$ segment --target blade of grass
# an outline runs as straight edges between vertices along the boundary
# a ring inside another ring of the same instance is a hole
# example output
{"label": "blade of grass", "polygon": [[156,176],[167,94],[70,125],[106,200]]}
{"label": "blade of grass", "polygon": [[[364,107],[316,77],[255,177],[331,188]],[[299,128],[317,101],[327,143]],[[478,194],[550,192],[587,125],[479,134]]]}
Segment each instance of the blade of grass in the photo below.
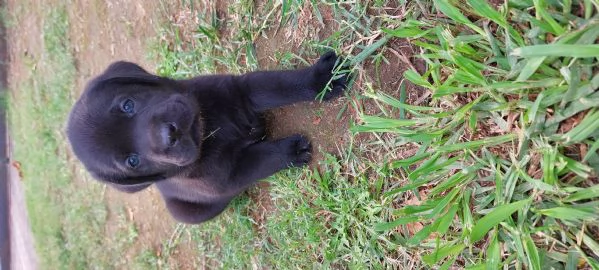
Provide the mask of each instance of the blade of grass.
{"label": "blade of grass", "polygon": [[360,53],[351,59],[349,64],[350,66],[354,66],[359,63],[363,62],[365,59],[371,55],[378,49],[384,45],[389,41],[390,37],[391,36],[384,36],[372,44],[363,49]]}
{"label": "blade of grass", "polygon": [[408,177],[411,181],[416,181],[420,176],[425,175],[430,175],[440,170],[443,171],[449,170],[446,168],[456,163],[459,159],[464,158],[460,155],[459,155],[446,160],[441,160],[440,164],[435,162],[438,160],[430,160],[424,163],[419,167],[412,172]]}
{"label": "blade of grass", "polygon": [[422,258],[424,262],[430,265],[433,265],[437,263],[446,257],[456,255],[460,253],[464,250],[466,246],[463,244],[459,244],[457,245],[447,245],[440,248],[434,250],[432,254],[424,255]]}
{"label": "blade of grass", "polygon": [[[399,102],[397,103],[401,104],[405,104],[406,96],[406,85],[404,81],[402,80],[400,84],[399,91],[400,93]],[[399,115],[400,119],[405,119],[405,109],[400,107],[399,110]]]}
{"label": "blade of grass", "polygon": [[440,235],[444,235],[448,230],[457,213],[459,207],[459,203],[455,203],[445,214],[441,216],[439,224],[436,230]]}
{"label": "blade of grass", "polygon": [[494,233],[492,237],[490,238],[492,238],[491,242],[487,248],[486,253],[488,259],[486,265],[486,269],[499,269],[499,266],[501,262],[501,252],[498,239],[498,233]]}
{"label": "blade of grass", "polygon": [[526,234],[522,236],[524,244],[524,248],[527,254],[528,254],[527,259],[528,257],[528,269],[539,270],[541,270],[541,262],[539,256],[539,252],[535,244],[529,234]]}
{"label": "blade of grass", "polygon": [[472,191],[471,189],[466,189],[463,197],[461,207],[462,205],[462,218],[463,230],[463,234],[471,234],[472,230],[474,226],[473,217],[470,208],[470,202]]}
{"label": "blade of grass", "polygon": [[474,11],[483,17],[491,20],[496,23],[503,28],[507,28],[508,26],[507,20],[497,11],[486,2],[488,1],[480,0],[468,0],[468,4],[472,7]]}
{"label": "blade of grass", "polygon": [[551,146],[547,145],[546,147],[541,148],[542,160],[541,164],[543,171],[543,181],[550,185],[554,185],[557,181],[557,174],[555,166],[557,158],[557,149]]}
{"label": "blade of grass", "polygon": [[580,70],[578,66],[574,66],[569,68],[564,66],[560,71],[564,74],[568,75],[563,77],[565,77],[568,84],[568,91],[566,92],[560,105],[561,108],[564,108],[567,102],[573,101],[576,97],[583,96],[583,94],[577,91],[583,88],[578,87],[581,79],[581,75],[579,71]]}
{"label": "blade of grass", "polygon": [[[453,201],[456,196],[460,191],[460,189],[456,188],[455,188],[443,197],[443,199],[439,201],[435,207],[426,217],[431,219],[439,216],[447,207]],[[440,224],[442,219],[439,219],[439,224]]]}
{"label": "blade of grass", "polygon": [[394,37],[403,38],[419,38],[424,36],[428,34],[432,31],[431,29],[425,30],[420,29],[422,28],[416,27],[398,27],[400,28],[392,29],[388,29],[386,28],[382,29],[383,32]]}
{"label": "blade of grass", "polygon": [[425,87],[431,89],[433,89],[433,86],[427,81],[422,78],[422,76],[415,71],[411,69],[409,69],[404,72],[403,76],[411,82],[417,85]]}
{"label": "blade of grass", "polygon": [[537,16],[541,18],[545,21],[546,21],[552,31],[551,32],[556,35],[562,35],[565,31],[551,16],[547,11],[546,6],[545,0],[533,0],[534,6],[535,4],[535,9]]}
{"label": "blade of grass", "polygon": [[471,241],[474,242],[481,240],[486,234],[490,229],[497,225],[518,210],[530,203],[530,199],[499,206],[495,208],[485,216],[478,220],[476,224],[473,228],[470,237]]}
{"label": "blade of grass", "polygon": [[572,248],[571,247],[568,251],[566,264],[565,265],[565,270],[576,270],[578,267],[578,261],[580,257],[578,252],[576,249]]}
{"label": "blade of grass", "polygon": [[551,44],[549,45],[536,45],[516,48],[512,51],[512,55],[526,58],[537,57],[555,56],[556,57],[576,57],[580,58],[591,57],[597,57],[599,54],[599,45],[585,45],[563,44]]}
{"label": "blade of grass", "polygon": [[565,162],[565,166],[563,170],[559,172],[561,173],[567,173],[569,172],[574,173],[582,178],[586,179],[591,177],[592,173],[592,168],[564,155],[560,153],[558,157],[561,163]]}
{"label": "blade of grass", "polygon": [[562,201],[566,202],[572,202],[580,200],[590,199],[592,198],[599,197],[599,185],[596,185],[591,187],[582,189],[575,192],[575,193],[571,194]]}
{"label": "blade of grass", "polygon": [[399,218],[389,222],[379,223],[375,224],[374,229],[374,230],[383,232],[384,231],[389,231],[401,225],[405,225],[406,224],[415,222],[421,219],[419,216],[407,216],[409,217],[405,217]]}
{"label": "blade of grass", "polygon": [[419,231],[411,238],[407,241],[407,244],[411,246],[418,245],[424,240],[434,231],[435,231],[438,224],[438,221],[423,227],[420,231]]}
{"label": "blade of grass", "polygon": [[491,137],[479,140],[467,142],[453,144],[441,146],[436,149],[438,151],[443,153],[452,152],[460,150],[473,150],[483,146],[492,146],[500,144],[514,140],[517,136],[514,134],[508,134],[500,136]]}
{"label": "blade of grass", "polygon": [[565,134],[558,137],[561,141],[562,139],[566,145],[580,142],[586,139],[599,128],[599,111],[591,110],[578,125]]}
{"label": "blade of grass", "polygon": [[450,18],[455,21],[463,24],[467,26],[472,29],[479,34],[484,36],[485,34],[484,30],[479,27],[475,25],[465,16],[461,13],[459,9],[450,4],[448,1],[434,0],[435,5],[437,9]]}
{"label": "blade of grass", "polygon": [[520,72],[520,73],[516,81],[521,82],[528,80],[537,70],[546,58],[547,57],[541,56],[543,57],[532,57],[528,59],[525,59],[526,63]]}
{"label": "blade of grass", "polygon": [[589,159],[595,155],[597,155],[597,150],[599,150],[599,139],[598,139],[593,143],[592,143],[590,148],[588,152],[583,159],[583,162],[587,162]]}
{"label": "blade of grass", "polygon": [[[370,92],[365,92],[364,96],[380,101],[388,105],[392,106],[396,108],[412,111],[441,111],[441,109],[434,107],[418,106],[406,104],[400,100],[398,100],[383,92],[378,92],[374,93]],[[399,89],[403,88],[405,93],[405,83],[402,83],[402,87]]]}
{"label": "blade of grass", "polygon": [[563,206],[565,207],[558,207],[543,209],[539,209],[535,211],[540,214],[560,219],[574,221],[589,220],[596,220],[599,218],[598,209],[591,207],[584,207],[576,208]]}

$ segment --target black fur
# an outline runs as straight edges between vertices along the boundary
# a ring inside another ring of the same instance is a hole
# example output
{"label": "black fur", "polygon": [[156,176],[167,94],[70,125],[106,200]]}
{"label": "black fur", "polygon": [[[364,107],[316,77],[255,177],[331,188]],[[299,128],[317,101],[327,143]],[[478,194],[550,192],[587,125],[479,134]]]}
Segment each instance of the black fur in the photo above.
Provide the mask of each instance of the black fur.
{"label": "black fur", "polygon": [[[171,214],[179,221],[189,223],[199,223],[213,218],[224,210],[232,198],[256,182],[290,166],[301,166],[310,162],[311,148],[309,140],[299,134],[277,140],[267,140],[262,113],[266,110],[298,102],[313,100],[331,79],[338,57],[331,52],[322,56],[317,63],[308,68],[288,71],[260,71],[237,76],[233,75],[219,75],[201,76],[186,80],[174,80],[149,74],[136,64],[125,62],[117,62],[109,66],[105,72],[90,82],[72,110],[68,124],[67,133],[75,154],[95,178],[125,192],[137,192],[153,184],[159,189]],[[345,90],[347,76],[333,80],[331,90],[324,95],[325,100],[338,96]]]}

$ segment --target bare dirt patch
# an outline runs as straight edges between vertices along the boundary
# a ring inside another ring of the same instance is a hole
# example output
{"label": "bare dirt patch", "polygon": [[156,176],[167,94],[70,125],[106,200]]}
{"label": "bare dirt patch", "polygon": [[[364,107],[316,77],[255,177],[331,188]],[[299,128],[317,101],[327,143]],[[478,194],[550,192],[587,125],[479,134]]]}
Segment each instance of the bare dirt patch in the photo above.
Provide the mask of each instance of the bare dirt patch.
{"label": "bare dirt patch", "polygon": [[[339,148],[347,143],[351,135],[348,130],[352,115],[346,106],[348,106],[347,98],[342,97],[328,102],[320,102],[316,101],[297,104],[276,109],[268,113],[269,131],[273,138],[280,138],[295,134],[302,134],[311,139],[314,152],[313,160],[311,166],[316,165],[318,160],[322,160],[322,151],[330,153],[339,154]],[[323,5],[319,7],[323,22],[321,24],[313,14],[313,7],[307,1],[299,11],[297,25],[270,29],[255,40],[255,48],[260,68],[271,69],[277,68],[278,64],[274,58],[274,54],[289,52],[300,53],[302,42],[306,40],[317,40],[326,38],[338,27],[331,14],[330,7]],[[318,55],[314,55],[312,59],[305,59],[314,64],[318,59]]]}
{"label": "bare dirt patch", "polygon": [[[30,67],[31,59],[35,59],[41,56],[42,47],[41,32],[41,16],[28,16],[26,20],[12,21],[8,21],[7,30],[8,55],[10,64],[9,69],[8,80],[9,86],[14,86],[22,81],[29,76],[32,68],[36,67]],[[33,14],[42,14],[39,1],[34,0],[24,1],[27,3],[17,5],[17,1],[10,0],[6,1],[7,9],[17,14],[23,14],[26,12]],[[33,7],[31,10],[25,10],[21,8],[24,5]],[[14,92],[10,95],[14,95],[19,94]]]}
{"label": "bare dirt patch", "polygon": [[[269,132],[273,138],[280,138],[296,134],[302,134],[311,139],[314,152],[313,160],[312,164],[322,159],[321,151],[332,153],[338,153],[338,147],[345,145],[350,135],[348,130],[349,124],[351,118],[348,112],[338,114],[346,105],[346,98],[341,98],[326,102],[320,102],[316,101],[290,105],[285,107],[272,110],[268,113],[267,118],[269,125]],[[259,63],[263,67],[272,69],[277,64],[273,60],[272,56],[279,52],[297,52],[296,44],[289,41],[300,38],[296,37],[290,38],[282,31],[275,32],[271,30],[256,40],[255,45],[257,55]],[[318,60],[317,55],[309,62],[314,63]],[[308,34],[313,31],[307,31]]]}
{"label": "bare dirt patch", "polygon": [[154,65],[147,56],[146,49],[156,36],[156,31],[159,26],[161,16],[158,3],[151,1],[126,1],[122,0],[104,1],[97,0],[87,1],[73,1],[68,10],[71,28],[70,37],[76,59],[79,77],[77,88],[81,91],[85,82],[91,77],[100,73],[112,62],[116,60],[124,60],[136,62],[150,71],[154,70]]}

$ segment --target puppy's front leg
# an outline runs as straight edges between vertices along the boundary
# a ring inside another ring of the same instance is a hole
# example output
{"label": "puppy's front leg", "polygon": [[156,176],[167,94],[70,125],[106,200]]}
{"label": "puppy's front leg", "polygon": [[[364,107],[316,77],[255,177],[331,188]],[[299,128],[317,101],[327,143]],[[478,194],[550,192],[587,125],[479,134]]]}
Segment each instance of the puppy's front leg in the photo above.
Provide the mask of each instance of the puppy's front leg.
{"label": "puppy's front leg", "polygon": [[[326,85],[333,77],[333,71],[335,70],[338,58],[334,52],[325,53],[313,66],[304,69],[281,71],[261,71],[248,73],[234,78],[235,83],[239,90],[248,95],[254,107],[257,111],[262,111],[298,102],[314,100],[318,93],[323,90]],[[328,100],[341,94],[346,87],[347,79],[347,74],[332,81],[331,90],[324,95],[324,100]]]}
{"label": "puppy's front leg", "polygon": [[237,187],[239,192],[243,191],[250,185],[261,179],[268,177],[283,169],[302,166],[307,164],[311,158],[311,145],[308,139],[300,135],[295,135],[274,141],[264,141],[253,144],[243,150],[234,168],[230,184],[232,185],[231,190]]}

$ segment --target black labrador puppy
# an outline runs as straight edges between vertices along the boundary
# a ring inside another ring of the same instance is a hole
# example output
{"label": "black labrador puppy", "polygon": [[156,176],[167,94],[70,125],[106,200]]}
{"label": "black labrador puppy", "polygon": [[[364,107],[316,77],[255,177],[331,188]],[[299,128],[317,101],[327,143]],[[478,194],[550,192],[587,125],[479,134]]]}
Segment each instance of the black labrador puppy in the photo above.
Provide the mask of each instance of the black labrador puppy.
{"label": "black labrador puppy", "polygon": [[136,64],[125,62],[117,62],[110,65],[104,73],[91,81],[71,111],[67,127],[67,135],[75,154],[93,177],[125,192],[134,193],[155,184],[161,193],[169,211],[177,220],[187,223],[198,223],[211,219],[223,211],[234,197],[256,182],[290,166],[303,166],[311,160],[311,145],[309,140],[299,134],[277,140],[266,140],[263,114],[265,110],[298,102],[314,100],[317,95],[331,81],[331,88],[324,96],[324,101],[338,96],[346,89],[347,76],[333,79],[333,72],[339,59],[332,51],[323,55],[316,64],[304,69],[284,71],[261,71],[238,75],[217,75],[201,76],[185,80],[175,80],[150,74]]}

